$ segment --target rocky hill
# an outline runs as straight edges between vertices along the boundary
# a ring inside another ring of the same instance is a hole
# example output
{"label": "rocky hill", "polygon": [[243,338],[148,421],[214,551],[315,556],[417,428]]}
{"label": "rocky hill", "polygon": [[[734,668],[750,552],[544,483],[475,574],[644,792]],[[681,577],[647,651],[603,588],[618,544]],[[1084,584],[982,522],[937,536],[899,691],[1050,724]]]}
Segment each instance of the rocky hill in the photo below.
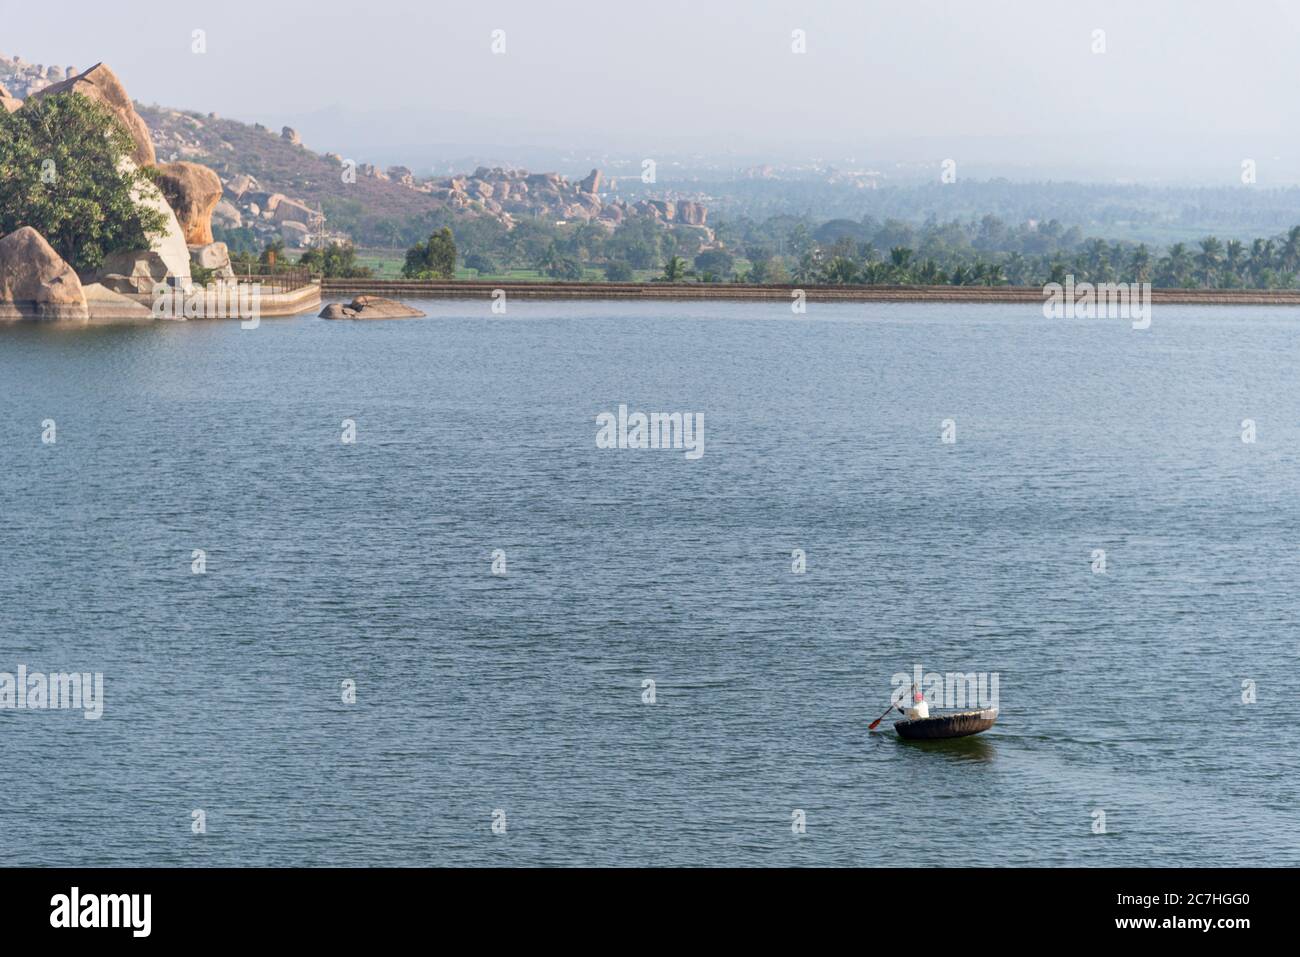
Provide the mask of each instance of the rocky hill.
{"label": "rocky hill", "polygon": [[13,98],[22,100],[54,84],[76,75],[78,71],[74,66],[53,66],[29,63],[20,57],[15,56],[11,57],[0,52],[0,83],[6,87]]}
{"label": "rocky hill", "polygon": [[[511,229],[522,220],[542,220],[552,224],[592,222],[612,231],[628,217],[646,216],[663,227],[689,233],[701,249],[714,244],[714,235],[706,225],[708,210],[697,202],[644,199],[632,205],[610,197],[615,187],[597,170],[575,183],[556,173],[531,173],[523,169],[479,168],[472,173],[441,179],[419,178],[408,167],[384,168],[309,149],[291,127],[278,131],[205,113],[136,104],[160,163],[190,162],[208,167],[219,175],[224,193],[212,216],[212,225],[222,231],[246,230],[257,242],[282,237],[289,245],[300,246],[324,240],[349,239],[364,245],[406,245],[426,234],[440,211],[450,215],[488,217]],[[0,54],[0,84],[13,104],[76,75],[75,68],[40,65]]]}
{"label": "rocky hill", "polygon": [[287,239],[300,241],[307,231],[319,232],[319,220],[312,224],[311,217],[321,212],[330,231],[345,233],[361,243],[410,242],[410,236],[426,230],[430,214],[440,209],[458,215],[491,217],[510,229],[523,219],[543,219],[551,223],[596,222],[611,230],[630,215],[646,215],[671,228],[689,229],[697,233],[701,247],[713,243],[713,233],[706,227],[707,209],[700,203],[644,200],[633,205],[606,199],[612,187],[597,169],[576,184],[557,173],[531,173],[526,170],[482,167],[471,173],[441,179],[419,178],[407,167],[395,166],[384,169],[346,159],[335,153],[316,153],[303,144],[297,132],[287,126],[277,133],[259,124],[250,125],[209,115],[145,105],[137,108],[150,128],[159,157],[191,160],[213,168],[221,175],[227,196],[213,221],[227,227],[250,226],[262,234],[290,223]]}

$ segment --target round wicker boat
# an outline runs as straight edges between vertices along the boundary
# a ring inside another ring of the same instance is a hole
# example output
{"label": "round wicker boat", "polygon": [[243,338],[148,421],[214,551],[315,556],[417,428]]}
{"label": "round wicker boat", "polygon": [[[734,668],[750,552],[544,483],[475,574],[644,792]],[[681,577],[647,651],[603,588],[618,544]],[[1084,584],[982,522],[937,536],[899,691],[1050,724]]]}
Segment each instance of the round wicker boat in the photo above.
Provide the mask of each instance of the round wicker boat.
{"label": "round wicker boat", "polygon": [[916,719],[899,720],[893,725],[902,738],[914,740],[941,739],[962,737],[979,733],[991,728],[995,723],[998,713],[996,708],[962,711]]}

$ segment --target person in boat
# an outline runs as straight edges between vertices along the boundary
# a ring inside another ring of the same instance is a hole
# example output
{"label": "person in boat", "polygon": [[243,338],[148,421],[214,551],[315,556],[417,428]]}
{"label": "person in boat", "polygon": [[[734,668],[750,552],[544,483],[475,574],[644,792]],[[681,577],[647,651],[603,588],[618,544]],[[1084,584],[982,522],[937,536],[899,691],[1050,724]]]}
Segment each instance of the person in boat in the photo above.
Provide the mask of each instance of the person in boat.
{"label": "person in boat", "polygon": [[908,720],[913,720],[927,718],[929,717],[928,703],[923,695],[914,683],[912,686],[912,702],[910,707],[903,709],[900,705],[899,709]]}

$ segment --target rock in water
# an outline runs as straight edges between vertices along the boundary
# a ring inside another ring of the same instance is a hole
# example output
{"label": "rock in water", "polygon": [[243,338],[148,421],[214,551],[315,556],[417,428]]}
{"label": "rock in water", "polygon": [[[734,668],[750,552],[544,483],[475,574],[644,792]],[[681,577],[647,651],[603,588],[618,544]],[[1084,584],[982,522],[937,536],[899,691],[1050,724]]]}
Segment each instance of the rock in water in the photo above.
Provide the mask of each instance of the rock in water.
{"label": "rock in water", "polygon": [[222,197],[223,190],[220,179],[214,171],[199,164],[188,162],[176,162],[159,167],[158,185],[175,213],[188,245],[206,246],[214,241],[211,226],[212,214]]}
{"label": "rock in water", "polygon": [[337,303],[329,304],[318,317],[326,319],[382,319],[405,318],[424,318],[425,314],[399,302],[375,296],[356,296],[349,305]]}
{"label": "rock in water", "polygon": [[77,92],[108,107],[122,123],[130,134],[135,146],[131,157],[137,166],[145,167],[155,165],[156,157],[148,127],[135,110],[132,101],[117,76],[101,62],[79,75],[47,87],[31,96],[32,100],[58,93]]}
{"label": "rock in water", "polygon": [[45,320],[87,321],[88,315],[86,300],[78,276],[34,228],[27,225],[0,239],[0,319],[35,318]]}

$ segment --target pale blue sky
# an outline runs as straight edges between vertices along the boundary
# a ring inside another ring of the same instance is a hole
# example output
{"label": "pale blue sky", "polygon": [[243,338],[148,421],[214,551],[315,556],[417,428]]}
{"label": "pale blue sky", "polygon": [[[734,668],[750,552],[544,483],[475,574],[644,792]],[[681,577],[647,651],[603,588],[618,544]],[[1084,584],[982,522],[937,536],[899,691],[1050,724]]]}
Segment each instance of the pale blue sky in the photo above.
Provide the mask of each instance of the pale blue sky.
{"label": "pale blue sky", "polygon": [[[311,146],[383,157],[432,143],[565,145],[649,155],[664,149],[795,158],[832,152],[882,154],[920,148],[945,155],[984,154],[1020,164],[1041,157],[1129,155],[1170,171],[1211,154],[1274,160],[1300,171],[1296,97],[1300,87],[1300,0],[909,0],[889,3],[834,0],[666,0],[654,3],[539,2],[253,2],[193,3],[159,0],[67,6],[0,0],[0,53],[83,67],[101,59],[117,70],[136,99],[300,128]],[[808,54],[792,55],[790,33],[806,30]],[[493,29],[506,30],[506,55],[491,54]],[[192,30],[206,30],[207,53],[191,53]],[[1093,29],[1106,30],[1107,53],[1091,53]]]}

